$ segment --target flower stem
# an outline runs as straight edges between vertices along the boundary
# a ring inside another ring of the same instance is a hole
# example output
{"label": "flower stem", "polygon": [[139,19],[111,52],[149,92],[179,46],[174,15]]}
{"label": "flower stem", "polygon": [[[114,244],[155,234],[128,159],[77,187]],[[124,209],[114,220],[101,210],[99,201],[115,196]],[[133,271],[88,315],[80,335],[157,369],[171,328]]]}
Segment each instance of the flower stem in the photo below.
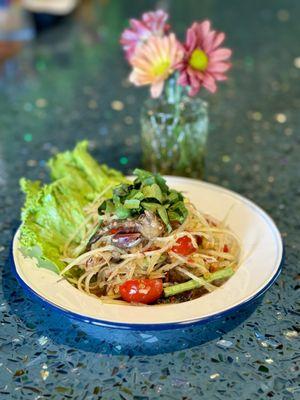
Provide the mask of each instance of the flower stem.
{"label": "flower stem", "polygon": [[209,277],[205,279],[203,279],[203,284],[201,281],[191,280],[188,281],[183,283],[171,286],[164,288],[164,295],[167,297],[171,296],[190,290],[201,287],[205,284],[205,282],[209,283],[215,281],[215,280],[224,279],[228,278],[233,275],[234,271],[231,267],[227,267],[227,268],[222,269],[213,273],[211,273]]}
{"label": "flower stem", "polygon": [[176,106],[178,106],[180,102],[183,89],[182,86],[178,85],[177,81],[178,77],[178,73],[175,73],[175,75],[170,77],[167,81],[165,87],[165,98],[167,103],[169,104],[173,104]]}

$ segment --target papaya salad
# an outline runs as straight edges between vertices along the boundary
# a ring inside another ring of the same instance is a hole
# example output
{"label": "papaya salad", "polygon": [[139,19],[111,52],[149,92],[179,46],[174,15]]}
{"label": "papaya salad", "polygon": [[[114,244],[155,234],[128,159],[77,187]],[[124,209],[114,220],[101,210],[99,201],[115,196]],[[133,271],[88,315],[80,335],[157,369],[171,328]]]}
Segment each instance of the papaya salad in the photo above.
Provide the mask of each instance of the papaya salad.
{"label": "papaya salad", "polygon": [[[81,291],[108,303],[129,303],[133,305],[175,303],[191,300],[215,290],[233,275],[239,264],[240,245],[235,235],[226,225],[226,221],[220,221],[198,210],[183,193],[169,187],[162,176],[139,169],[134,169],[134,179],[129,181],[116,171],[98,165],[87,152],[86,145],[81,143],[71,152],[62,153],[48,163],[55,181],[46,187],[35,187],[35,210],[32,204],[34,195],[29,181],[22,181],[21,185],[27,196],[26,202],[22,212],[23,224],[21,231],[21,241],[25,247],[32,249],[34,244],[39,244],[42,262],[50,261],[58,267],[58,273]],[[54,246],[60,221],[50,221],[55,213],[44,215],[42,211],[49,203],[49,198],[44,199],[45,195],[55,197],[52,207],[56,207],[55,211],[58,216],[65,217],[60,226],[70,225],[69,230],[60,232],[57,238],[59,244]],[[76,178],[78,184],[83,183],[77,178],[84,179],[84,173],[88,184],[92,187],[98,173],[107,180],[89,192],[84,202],[78,200],[83,187],[76,187]],[[68,211],[69,202],[66,197],[64,202],[66,180],[69,186],[68,196],[75,196]],[[64,168],[68,166],[68,174],[64,175]],[[68,213],[72,221],[65,220]],[[44,244],[51,244],[51,250]],[[68,180],[71,173],[73,179]]]}

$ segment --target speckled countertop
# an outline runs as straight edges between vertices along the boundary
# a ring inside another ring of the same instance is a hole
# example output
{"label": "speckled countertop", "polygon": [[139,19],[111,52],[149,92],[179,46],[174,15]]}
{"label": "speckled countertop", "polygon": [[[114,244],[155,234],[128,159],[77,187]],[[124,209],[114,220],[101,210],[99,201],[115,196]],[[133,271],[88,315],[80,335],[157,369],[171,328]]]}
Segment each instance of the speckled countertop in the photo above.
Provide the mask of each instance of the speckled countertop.
{"label": "speckled countertop", "polygon": [[56,315],[27,298],[11,274],[8,259],[11,238],[18,223],[21,198],[18,187],[19,176],[44,179],[46,175],[45,161],[55,152],[72,147],[78,139],[89,138],[94,155],[100,160],[127,172],[140,163],[139,130],[138,119],[140,103],[146,93],[128,86],[125,79],[128,69],[118,46],[118,36],[127,18],[153,7],[156,1],[129,1],[86,2],[85,7],[67,22],[26,45],[16,56],[5,63],[0,73],[0,254],[1,266],[0,307],[1,317],[0,340],[0,399],[82,399],[129,400],[168,399],[180,400],[211,399],[299,399],[299,318],[300,140],[300,1],[283,1],[193,0],[159,2],[169,6],[174,26],[182,35],[185,27],[195,19],[211,18],[217,28],[228,33],[228,45],[234,49],[234,66],[228,83],[223,85],[215,96],[207,98],[210,104],[211,128],[206,175],[206,180],[228,187],[252,199],[272,216],[280,228],[286,247],[286,261],[280,278],[267,293],[258,308],[240,324],[207,343],[189,349],[162,355],[118,355],[118,348],[111,349],[112,356],[103,343],[96,342],[72,325],[66,326]]}

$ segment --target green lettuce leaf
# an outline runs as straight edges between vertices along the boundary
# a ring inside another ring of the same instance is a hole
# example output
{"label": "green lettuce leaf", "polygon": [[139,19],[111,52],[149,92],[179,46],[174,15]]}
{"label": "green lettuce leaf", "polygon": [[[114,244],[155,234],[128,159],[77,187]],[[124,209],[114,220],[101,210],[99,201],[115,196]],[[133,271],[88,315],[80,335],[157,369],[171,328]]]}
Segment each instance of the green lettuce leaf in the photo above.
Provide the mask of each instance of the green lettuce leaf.
{"label": "green lettuce leaf", "polygon": [[[61,259],[65,243],[86,219],[84,208],[90,203],[105,189],[109,186],[113,187],[119,184],[128,182],[126,178],[119,172],[97,163],[87,151],[88,142],[84,141],[77,144],[74,150],[58,154],[48,162],[53,182],[43,185],[38,181],[31,181],[24,178],[20,179],[20,186],[26,197],[23,209],[21,214],[22,222],[20,236],[20,242],[27,255],[33,255],[38,261],[38,266],[56,270],[62,270],[66,264]],[[112,195],[112,188],[103,195],[109,199]],[[76,243],[80,243],[82,239],[80,232],[76,238]]]}
{"label": "green lettuce leaf", "polygon": [[[48,162],[52,179],[55,180],[70,176],[75,177],[82,186],[83,190],[86,190],[85,187],[89,187],[91,192],[97,194],[109,185],[113,185],[114,186],[123,182],[128,184],[128,181],[120,172],[110,168],[103,164],[99,166],[98,162],[87,152],[88,145],[88,141],[82,141],[77,144],[73,151],[68,151],[58,154],[53,158],[51,158]],[[109,195],[112,196],[112,190]]]}

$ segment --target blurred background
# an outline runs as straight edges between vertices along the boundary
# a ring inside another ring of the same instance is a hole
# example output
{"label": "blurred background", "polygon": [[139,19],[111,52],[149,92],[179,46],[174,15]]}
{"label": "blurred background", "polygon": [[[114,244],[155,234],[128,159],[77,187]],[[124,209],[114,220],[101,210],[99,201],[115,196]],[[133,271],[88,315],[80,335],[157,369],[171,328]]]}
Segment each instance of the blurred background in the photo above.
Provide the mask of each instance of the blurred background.
{"label": "blurred background", "polygon": [[227,33],[225,45],[233,49],[233,68],[228,82],[220,87],[216,96],[200,93],[209,102],[211,119],[206,174],[205,179],[231,187],[253,198],[252,185],[269,195],[278,181],[278,192],[286,190],[285,170],[289,153],[289,167],[297,168],[296,146],[299,140],[294,128],[299,124],[300,97],[299,93],[300,61],[299,36],[300,1],[291,0],[254,0],[250,2],[213,0],[168,0],[156,1],[144,0],[132,1],[110,0],[0,0],[0,159],[2,163],[2,180],[6,172],[16,177],[25,174],[31,177],[45,178],[45,160],[58,151],[72,147],[78,139],[89,138],[95,155],[102,161],[127,172],[140,163],[140,135],[139,118],[141,101],[147,96],[148,90],[131,87],[127,80],[129,70],[118,39],[129,18],[138,17],[145,11],[164,7],[170,14],[170,21],[179,38],[183,39],[187,27],[195,20],[211,19],[214,27]]}

